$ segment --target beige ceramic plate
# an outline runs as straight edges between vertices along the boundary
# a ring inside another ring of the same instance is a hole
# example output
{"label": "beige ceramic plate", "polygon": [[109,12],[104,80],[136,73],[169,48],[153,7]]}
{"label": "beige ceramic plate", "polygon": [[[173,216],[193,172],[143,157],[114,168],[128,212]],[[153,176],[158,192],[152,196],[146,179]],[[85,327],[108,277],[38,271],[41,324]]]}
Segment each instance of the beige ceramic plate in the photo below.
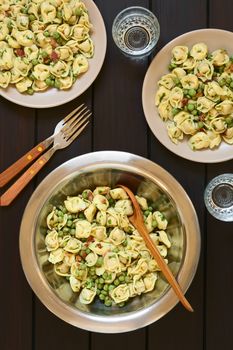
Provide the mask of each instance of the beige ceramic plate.
{"label": "beige ceramic plate", "polygon": [[227,50],[229,55],[233,55],[233,33],[227,31],[215,29],[202,29],[186,33],[176,38],[170,42],[156,55],[148,69],[143,84],[142,97],[144,113],[151,130],[159,141],[168,149],[174,153],[182,157],[193,161],[205,163],[212,163],[225,161],[233,158],[233,146],[222,142],[218,148],[212,150],[208,149],[197,151],[193,151],[190,149],[186,140],[176,145],[171,141],[167,133],[165,125],[159,116],[157,109],[154,102],[157,88],[157,83],[161,76],[168,73],[168,66],[170,61],[172,48],[177,45],[186,45],[190,47],[196,43],[201,42],[205,42],[211,52],[217,49],[223,48]]}
{"label": "beige ceramic plate", "polygon": [[94,43],[95,49],[94,57],[88,60],[89,62],[89,67],[88,71],[78,78],[70,90],[62,90],[60,91],[54,88],[32,95],[20,94],[14,86],[10,87],[5,90],[0,88],[0,94],[5,98],[17,104],[34,108],[48,108],[64,104],[74,99],[83,93],[93,82],[96,78],[102,66],[105,57],[107,41],[106,38],[106,32],[103,19],[97,7],[92,0],[83,0],[87,7],[90,16],[90,20],[93,25],[93,31],[91,37]]}

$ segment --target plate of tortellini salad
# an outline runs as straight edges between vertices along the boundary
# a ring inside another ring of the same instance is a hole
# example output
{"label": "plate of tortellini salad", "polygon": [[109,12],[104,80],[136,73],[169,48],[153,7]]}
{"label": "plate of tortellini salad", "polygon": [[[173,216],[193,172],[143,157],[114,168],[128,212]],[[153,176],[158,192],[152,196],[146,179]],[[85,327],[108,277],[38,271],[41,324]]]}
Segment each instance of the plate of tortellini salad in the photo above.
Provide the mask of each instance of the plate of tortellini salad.
{"label": "plate of tortellini salad", "polygon": [[152,131],[158,140],[167,148],[174,153],[182,157],[196,162],[211,163],[226,161],[233,158],[233,32],[216,29],[202,29],[186,33],[176,38],[163,47],[153,60],[146,74],[143,85],[142,97],[145,116]]}
{"label": "plate of tortellini salad", "polygon": [[20,105],[36,108],[45,108],[57,106],[70,101],[82,94],[92,83],[98,75],[103,63],[106,51],[106,31],[102,17],[97,7],[92,0],[2,0],[0,4],[0,94],[5,98]]}

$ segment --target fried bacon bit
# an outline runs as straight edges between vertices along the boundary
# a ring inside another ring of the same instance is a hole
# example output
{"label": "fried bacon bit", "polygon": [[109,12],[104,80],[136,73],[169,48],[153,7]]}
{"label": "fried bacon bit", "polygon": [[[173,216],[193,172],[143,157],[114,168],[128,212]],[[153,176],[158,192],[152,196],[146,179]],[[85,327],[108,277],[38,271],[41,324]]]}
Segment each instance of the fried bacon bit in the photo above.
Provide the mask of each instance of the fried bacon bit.
{"label": "fried bacon bit", "polygon": [[76,261],[79,262],[83,261],[82,260],[81,256],[77,255],[76,257]]}
{"label": "fried bacon bit", "polygon": [[102,248],[102,244],[100,243],[99,242],[96,246],[101,249]]}
{"label": "fried bacon bit", "polygon": [[83,251],[81,254],[83,259],[85,259],[87,255],[87,253]]}
{"label": "fried bacon bit", "polygon": [[196,95],[196,97],[202,97],[203,95],[203,93],[202,92],[198,92]]}
{"label": "fried bacon bit", "polygon": [[58,45],[57,41],[53,38],[51,38],[50,43],[53,48],[56,48]]}
{"label": "fried bacon bit", "polygon": [[5,16],[8,17],[10,16],[10,11],[5,11]]}
{"label": "fried bacon bit", "polygon": [[94,197],[91,191],[88,193],[88,200],[91,201],[92,201]]}
{"label": "fried bacon bit", "polygon": [[87,241],[87,245],[88,244],[94,241],[94,238],[91,234],[87,239],[86,243]]}
{"label": "fried bacon bit", "polygon": [[20,48],[16,49],[16,55],[20,57],[24,57],[25,55],[24,49],[23,48]]}
{"label": "fried bacon bit", "polygon": [[199,115],[199,119],[200,121],[204,121],[205,119],[205,115],[203,113]]}
{"label": "fried bacon bit", "polygon": [[232,73],[233,71],[233,65],[232,63],[229,67],[229,69]]}
{"label": "fried bacon bit", "polygon": [[54,51],[53,50],[50,56],[51,60],[54,62],[58,60],[59,59],[59,55]]}
{"label": "fried bacon bit", "polygon": [[47,64],[50,62],[50,58],[48,57],[47,57],[43,59],[43,61],[46,65]]}
{"label": "fried bacon bit", "polygon": [[108,203],[107,202],[105,198],[103,198],[102,200],[101,198],[101,203],[104,204]]}
{"label": "fried bacon bit", "polygon": [[184,106],[188,104],[188,98],[183,98],[182,101],[182,106]]}

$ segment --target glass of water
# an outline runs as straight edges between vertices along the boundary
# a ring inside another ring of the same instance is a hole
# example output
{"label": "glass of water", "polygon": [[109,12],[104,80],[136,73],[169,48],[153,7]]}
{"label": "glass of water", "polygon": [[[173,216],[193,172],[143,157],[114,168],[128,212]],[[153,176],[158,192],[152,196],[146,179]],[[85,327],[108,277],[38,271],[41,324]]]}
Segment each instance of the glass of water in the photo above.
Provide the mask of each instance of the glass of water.
{"label": "glass of water", "polygon": [[148,55],[153,49],[158,41],[160,33],[160,28],[159,23],[155,15],[150,11],[145,8],[137,6],[133,6],[125,9],[118,14],[114,20],[112,28],[112,35],[115,43],[121,51],[127,55],[134,57],[138,57]]}
{"label": "glass of water", "polygon": [[223,174],[216,177],[211,180],[207,186],[205,190],[204,197],[205,204],[209,213],[218,219],[222,221],[226,221],[230,222],[233,221],[233,174],[229,173],[230,174]]}

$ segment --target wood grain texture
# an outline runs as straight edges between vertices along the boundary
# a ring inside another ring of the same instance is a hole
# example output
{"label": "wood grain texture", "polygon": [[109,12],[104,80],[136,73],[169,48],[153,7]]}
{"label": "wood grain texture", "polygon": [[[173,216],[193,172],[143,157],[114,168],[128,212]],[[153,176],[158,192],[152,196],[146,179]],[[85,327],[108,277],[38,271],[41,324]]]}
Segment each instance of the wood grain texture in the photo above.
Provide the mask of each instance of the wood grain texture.
{"label": "wood grain texture", "polygon": [[[205,312],[206,318],[206,350],[218,349],[227,350],[233,348],[233,330],[232,321],[233,305],[232,301],[233,289],[233,273],[232,256],[233,234],[233,223],[225,223],[214,218],[207,213],[207,219],[206,230],[207,234],[206,257],[206,308]],[[232,31],[233,29],[232,15],[233,11],[233,2],[229,0],[224,0],[220,2],[214,0],[210,0],[210,15],[209,17],[210,27],[219,28]],[[207,180],[209,181],[214,177],[224,173],[233,173],[233,160],[219,164],[213,165],[208,165],[207,170]],[[219,270],[219,259],[217,259],[217,252],[221,252],[224,263]],[[233,53],[233,45],[232,49],[231,56]]]}
{"label": "wood grain texture", "polygon": [[[21,218],[28,199],[33,190],[33,184],[30,184],[24,193],[17,199],[12,207],[6,208],[0,208],[0,245],[1,249],[0,262],[1,288],[0,289],[1,303],[0,324],[1,322],[0,341],[0,349],[5,350],[9,349],[22,350],[20,349],[30,350],[32,341],[32,293],[24,276],[21,266],[19,254],[18,241]],[[0,171],[2,171],[33,147],[34,143],[34,111],[29,109],[18,106],[0,98]]]}
{"label": "wood grain texture", "polygon": [[[33,317],[35,321],[34,326],[34,335],[33,344],[36,350],[43,350],[49,348],[55,348],[58,350],[63,350],[65,343],[65,347],[71,347],[75,344],[85,350],[87,350],[89,345],[89,337],[88,332],[82,330],[74,327],[62,321],[50,313],[35,296],[34,305],[34,313]],[[38,111],[37,126],[37,133],[36,137],[37,141],[42,140],[52,134],[55,125],[70,112],[83,103],[87,105],[89,109],[93,111],[92,106],[92,88],[90,88],[82,96],[64,105],[55,108]],[[49,173],[58,166],[72,158],[82,154],[90,152],[92,149],[92,125],[90,123],[79,137],[68,147],[62,150],[57,151],[49,161],[44,169],[39,174],[37,178],[37,184]],[[49,339],[48,336],[48,330],[52,330],[49,334]]]}
{"label": "wood grain texture", "polygon": [[[149,350],[154,348],[154,344],[167,348],[172,347],[176,349],[186,349],[193,350],[202,349],[204,341],[203,331],[204,323],[203,313],[204,301],[204,257],[202,251],[197,272],[191,286],[186,294],[187,299],[189,300],[195,311],[191,314],[178,305],[162,319],[150,326],[149,327]],[[160,144],[156,138],[150,132],[149,139],[149,152],[150,158],[170,172],[182,185],[191,199],[196,209],[199,220],[202,236],[202,246],[204,243],[204,212],[203,193],[205,185],[205,165],[196,163],[183,159],[167,150],[164,146]],[[161,26],[161,34],[158,49],[175,37],[189,31],[201,28],[206,27],[207,23],[207,2],[199,0],[195,2],[187,1],[179,1],[160,0],[156,1],[152,1],[152,10],[158,18]]]}

